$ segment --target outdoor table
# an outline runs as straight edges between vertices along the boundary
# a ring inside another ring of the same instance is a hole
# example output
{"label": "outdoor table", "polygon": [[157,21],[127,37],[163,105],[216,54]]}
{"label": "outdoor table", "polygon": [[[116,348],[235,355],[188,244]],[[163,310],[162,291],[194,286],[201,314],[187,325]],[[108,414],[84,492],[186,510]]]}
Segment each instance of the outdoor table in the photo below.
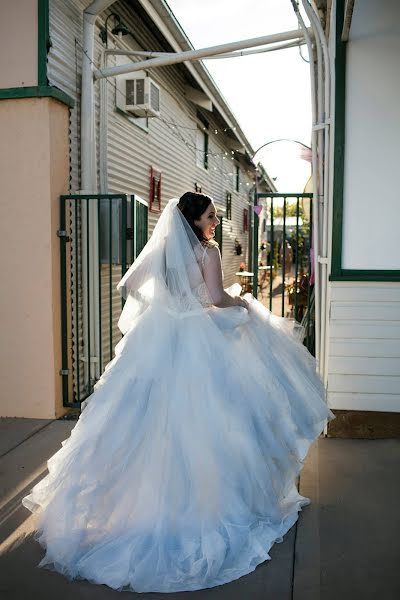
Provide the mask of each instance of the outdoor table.
{"label": "outdoor table", "polygon": [[242,287],[242,291],[243,293],[252,291],[252,285],[251,281],[254,276],[254,273],[247,271],[239,271],[234,274],[240,278],[240,282]]}

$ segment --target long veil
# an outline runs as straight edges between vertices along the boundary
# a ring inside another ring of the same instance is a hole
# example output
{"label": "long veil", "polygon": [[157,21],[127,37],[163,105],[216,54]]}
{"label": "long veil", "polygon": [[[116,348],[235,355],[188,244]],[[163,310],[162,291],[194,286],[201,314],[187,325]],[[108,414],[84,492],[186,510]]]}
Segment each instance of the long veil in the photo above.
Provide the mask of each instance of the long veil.
{"label": "long veil", "polygon": [[126,300],[118,322],[119,328],[124,335],[138,316],[151,306],[160,308],[179,318],[202,311],[213,304],[202,274],[201,263],[204,253],[204,248],[177,205],[179,199],[173,198],[168,202],[159,219],[147,244],[116,286],[120,294]]}

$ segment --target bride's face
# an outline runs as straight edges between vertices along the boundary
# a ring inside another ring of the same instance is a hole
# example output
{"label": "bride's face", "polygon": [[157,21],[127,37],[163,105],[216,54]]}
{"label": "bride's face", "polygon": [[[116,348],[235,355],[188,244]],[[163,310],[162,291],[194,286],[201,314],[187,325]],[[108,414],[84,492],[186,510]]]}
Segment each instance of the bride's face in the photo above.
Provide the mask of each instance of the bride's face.
{"label": "bride's face", "polygon": [[199,220],[195,220],[194,223],[202,230],[203,234],[206,239],[212,239],[215,235],[215,228],[220,222],[217,215],[216,207],[212,201],[207,208],[201,216]]}

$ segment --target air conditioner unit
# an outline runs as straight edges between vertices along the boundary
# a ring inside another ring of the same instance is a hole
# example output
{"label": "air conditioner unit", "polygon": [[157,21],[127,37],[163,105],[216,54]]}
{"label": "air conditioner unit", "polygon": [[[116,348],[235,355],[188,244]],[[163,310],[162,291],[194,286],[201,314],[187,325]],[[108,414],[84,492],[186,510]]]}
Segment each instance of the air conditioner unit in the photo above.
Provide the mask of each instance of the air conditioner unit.
{"label": "air conditioner unit", "polygon": [[143,117],[151,115],[156,116],[160,116],[160,87],[148,76],[140,72],[127,74],[117,77],[117,97],[119,96],[117,104],[124,110],[130,112],[136,116]]}

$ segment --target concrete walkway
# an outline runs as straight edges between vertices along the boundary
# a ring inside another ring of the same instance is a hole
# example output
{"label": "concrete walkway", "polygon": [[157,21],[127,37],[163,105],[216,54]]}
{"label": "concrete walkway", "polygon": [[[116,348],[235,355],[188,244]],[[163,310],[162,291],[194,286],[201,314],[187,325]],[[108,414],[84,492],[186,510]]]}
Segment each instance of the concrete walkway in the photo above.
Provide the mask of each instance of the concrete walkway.
{"label": "concrete walkway", "polygon": [[[400,485],[399,469],[400,459],[400,440],[354,440],[321,438],[312,445],[300,478],[300,492],[313,502],[300,512],[299,520],[286,535],[282,543],[274,545],[270,552],[272,560],[259,565],[254,572],[227,585],[196,592],[182,592],[178,594],[139,594],[124,592],[122,598],[181,600],[354,600],[398,600],[400,596],[400,524],[399,507]],[[33,598],[67,600],[121,600],[121,594],[103,585],[95,585],[85,581],[69,581],[60,574],[36,567],[45,552],[33,538],[31,513],[21,505],[21,499],[47,472],[47,459],[59,449],[62,441],[68,437],[76,422],[20,419],[0,419],[0,471],[1,475],[0,506],[0,599],[5,600],[29,600]]]}

